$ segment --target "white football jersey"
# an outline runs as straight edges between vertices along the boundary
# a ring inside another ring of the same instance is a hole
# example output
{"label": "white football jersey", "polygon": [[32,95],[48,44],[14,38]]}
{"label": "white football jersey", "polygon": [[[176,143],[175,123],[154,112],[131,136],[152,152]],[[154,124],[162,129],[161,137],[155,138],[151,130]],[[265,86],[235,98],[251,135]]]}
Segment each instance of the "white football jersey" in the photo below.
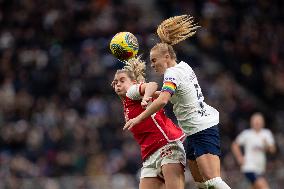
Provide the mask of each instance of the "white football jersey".
{"label": "white football jersey", "polygon": [[260,174],[264,173],[266,165],[265,145],[274,145],[275,142],[272,134],[270,130],[266,129],[263,129],[259,132],[254,131],[256,130],[250,129],[246,129],[239,134],[236,139],[236,143],[244,147],[244,161],[245,161],[241,168],[242,172],[254,172]]}
{"label": "white football jersey", "polygon": [[173,110],[176,117],[179,125],[187,135],[191,135],[198,132],[211,127],[219,123],[219,112],[215,109],[204,102],[204,98],[196,76],[194,72],[190,66],[186,63],[182,61],[174,67],[170,67],[165,71],[162,91],[166,91],[171,92],[172,96],[170,100],[173,105]]}

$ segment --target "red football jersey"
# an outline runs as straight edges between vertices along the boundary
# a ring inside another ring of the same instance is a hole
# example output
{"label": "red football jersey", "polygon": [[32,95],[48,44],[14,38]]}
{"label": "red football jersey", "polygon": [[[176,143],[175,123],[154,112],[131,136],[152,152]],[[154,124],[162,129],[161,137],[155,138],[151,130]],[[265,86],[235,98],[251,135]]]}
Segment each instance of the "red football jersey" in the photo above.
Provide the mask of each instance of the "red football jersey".
{"label": "red football jersey", "polygon": [[[163,109],[162,109],[157,112],[144,120],[130,129],[135,139],[139,144],[141,149],[141,153],[143,161],[150,155],[163,146],[170,142],[183,139],[185,135],[180,128],[173,123],[172,120],[167,117],[166,116]],[[141,105],[141,100],[142,96],[140,93],[140,85],[134,85],[127,91],[127,97],[123,101],[125,120],[128,121],[128,120],[136,117],[145,110]],[[141,97],[139,100],[139,96]]]}

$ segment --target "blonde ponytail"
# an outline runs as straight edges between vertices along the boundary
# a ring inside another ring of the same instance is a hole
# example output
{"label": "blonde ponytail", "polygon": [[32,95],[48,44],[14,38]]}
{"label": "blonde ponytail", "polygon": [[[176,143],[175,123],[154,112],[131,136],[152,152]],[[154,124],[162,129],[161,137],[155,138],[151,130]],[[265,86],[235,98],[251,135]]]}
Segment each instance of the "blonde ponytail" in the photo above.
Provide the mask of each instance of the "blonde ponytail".
{"label": "blonde ponytail", "polygon": [[134,77],[134,81],[135,79],[138,83],[146,81],[145,80],[145,72],[146,68],[145,61],[141,60],[141,56],[136,57],[132,58],[125,62],[126,65],[125,65],[123,69],[126,70],[127,70],[132,73],[133,73]]}
{"label": "blonde ponytail", "polygon": [[122,69],[118,70],[117,70],[116,74],[122,73],[126,73],[131,80],[133,80],[137,81],[137,83],[145,82],[145,72],[146,68],[145,61],[141,60],[141,56],[137,56],[139,57],[132,58],[127,61],[123,62],[125,63],[125,65]]}
{"label": "blonde ponytail", "polygon": [[158,26],[157,33],[162,43],[166,43],[170,45],[174,45],[192,36],[196,33],[197,28],[201,27],[197,25],[194,21],[193,17],[189,15],[182,15],[180,16],[176,16],[169,18],[165,20]]}

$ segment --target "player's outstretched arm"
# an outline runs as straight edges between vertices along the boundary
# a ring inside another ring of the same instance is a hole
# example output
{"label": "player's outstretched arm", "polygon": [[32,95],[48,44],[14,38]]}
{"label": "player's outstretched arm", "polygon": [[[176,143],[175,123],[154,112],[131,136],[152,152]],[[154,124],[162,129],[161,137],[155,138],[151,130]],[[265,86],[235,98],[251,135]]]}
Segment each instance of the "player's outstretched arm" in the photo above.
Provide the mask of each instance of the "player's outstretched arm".
{"label": "player's outstretched arm", "polygon": [[171,94],[167,92],[161,92],[161,93],[157,99],[153,101],[153,103],[143,112],[138,116],[136,118],[130,119],[130,120],[126,122],[125,127],[124,125],[123,130],[128,129],[128,130],[132,128],[134,126],[142,121],[146,118],[150,116],[158,111],[166,105],[171,97]]}

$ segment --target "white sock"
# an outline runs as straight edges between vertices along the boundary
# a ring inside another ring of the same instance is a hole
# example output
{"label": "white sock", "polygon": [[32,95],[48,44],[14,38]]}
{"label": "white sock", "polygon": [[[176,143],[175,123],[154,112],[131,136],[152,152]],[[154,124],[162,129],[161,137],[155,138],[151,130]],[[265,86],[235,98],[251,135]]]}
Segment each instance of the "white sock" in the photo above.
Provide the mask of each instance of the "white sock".
{"label": "white sock", "polygon": [[207,187],[209,189],[232,189],[220,178],[222,177],[215,177],[215,178],[208,180],[205,182],[204,183]]}
{"label": "white sock", "polygon": [[205,186],[204,182],[195,182],[197,188],[200,189],[207,189],[206,184]]}

